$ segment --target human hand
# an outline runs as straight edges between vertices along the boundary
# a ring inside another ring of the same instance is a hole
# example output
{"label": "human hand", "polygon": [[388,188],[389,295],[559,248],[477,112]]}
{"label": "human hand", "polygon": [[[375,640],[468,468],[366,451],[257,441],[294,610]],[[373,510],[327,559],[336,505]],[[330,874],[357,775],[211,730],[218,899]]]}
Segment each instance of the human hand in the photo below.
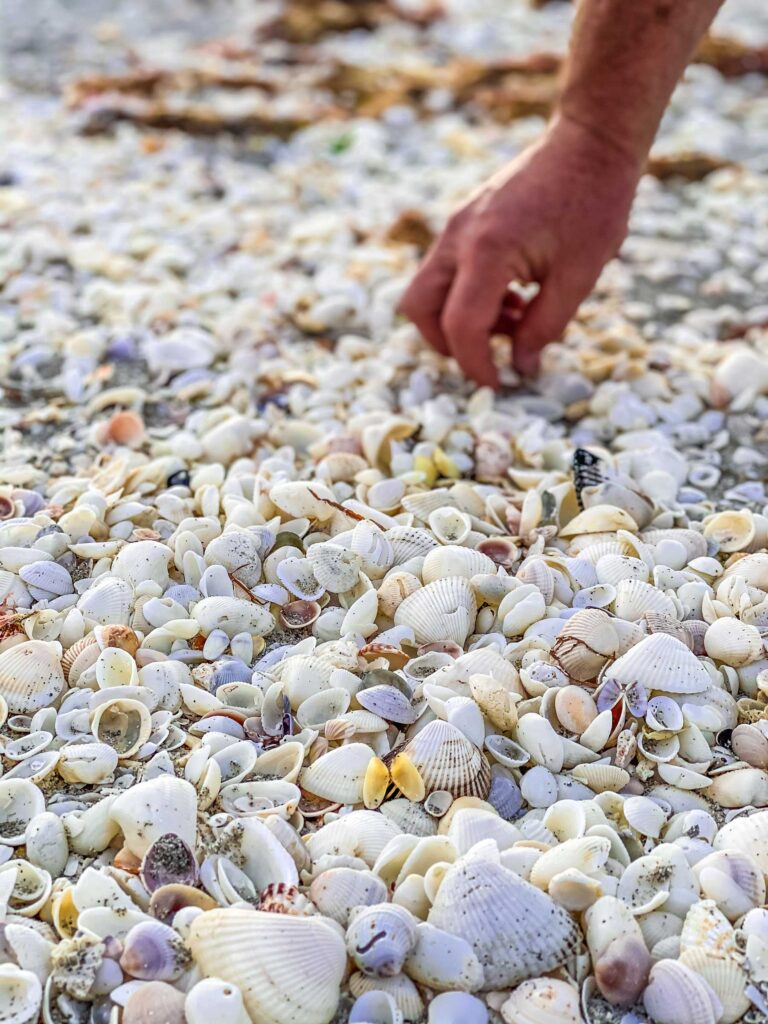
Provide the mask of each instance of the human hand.
{"label": "human hand", "polygon": [[[466,374],[483,385],[499,385],[489,343],[493,334],[505,334],[513,339],[513,367],[524,376],[538,371],[540,350],[546,343],[558,339],[583,299],[590,293],[605,263],[616,253],[626,233],[628,216],[642,167],[639,161],[580,125],[560,117],[551,124],[543,138],[490,180],[456,212],[430,250],[402,300],[401,311],[412,320],[435,349],[456,359]],[[540,285],[535,298],[526,306],[507,287],[513,281]]]}

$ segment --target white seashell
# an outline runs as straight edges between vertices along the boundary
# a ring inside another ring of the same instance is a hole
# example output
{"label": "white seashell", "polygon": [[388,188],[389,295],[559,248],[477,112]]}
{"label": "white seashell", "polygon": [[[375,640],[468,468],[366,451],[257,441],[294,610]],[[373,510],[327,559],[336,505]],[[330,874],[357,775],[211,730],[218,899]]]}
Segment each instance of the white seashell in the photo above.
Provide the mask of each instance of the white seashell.
{"label": "white seashell", "polygon": [[588,682],[595,679],[604,665],[618,653],[620,641],[610,617],[599,609],[583,609],[575,613],[563,626],[552,648],[552,655],[558,665],[573,679],[578,682]]}
{"label": "white seashell", "polygon": [[645,797],[627,797],[623,804],[622,810],[625,818],[630,827],[643,836],[649,836],[653,838],[658,838],[666,821],[666,815],[663,809],[654,801]]}
{"label": "white seashell", "polygon": [[[567,913],[542,892],[498,864],[474,856],[462,858],[449,868],[437,892],[428,923],[463,938],[473,949],[484,969],[484,988],[512,987],[527,977],[535,977],[543,970],[552,970],[568,957],[578,940],[578,930]],[[546,931],[540,927],[543,920],[547,921]]]}
{"label": "white seashell", "polygon": [[525,584],[512,591],[503,598],[498,608],[497,619],[505,636],[511,637],[520,636],[531,626],[544,618],[546,610],[545,600],[538,588],[532,584]]}
{"label": "white seashell", "polygon": [[573,986],[554,978],[537,978],[523,981],[501,1007],[501,1015],[506,1024],[581,1024],[582,1019],[580,1009],[579,993]]}
{"label": "white seashell", "polygon": [[348,986],[352,995],[358,997],[371,992],[381,992],[391,997],[405,1021],[414,1022],[422,1020],[424,1013],[424,1003],[414,982],[406,974],[400,974],[392,978],[376,978],[370,977],[360,972],[355,972],[349,979]]}
{"label": "white seashell", "polygon": [[518,719],[515,735],[518,743],[528,752],[535,763],[542,766],[555,773],[559,772],[563,768],[564,751],[561,739],[547,720],[539,714],[527,714]]}
{"label": "white seashell", "polygon": [[424,558],[421,574],[422,581],[426,585],[440,579],[451,577],[461,577],[468,580],[477,575],[485,573],[495,573],[496,569],[495,563],[486,555],[470,547],[461,547],[456,544],[447,544],[429,551]]}
{"label": "white seashell", "polygon": [[619,618],[632,622],[640,620],[646,612],[653,612],[674,616],[676,611],[675,603],[665,594],[650,584],[638,579],[623,579],[616,584],[616,598],[614,602],[614,611]]}
{"label": "white seashell", "polygon": [[43,990],[39,978],[31,971],[23,970],[11,963],[2,963],[0,967],[0,1019],[6,1024],[33,1024],[37,1021],[42,1002]]}
{"label": "white seashell", "polygon": [[339,593],[352,589],[357,583],[363,563],[360,555],[338,544],[328,542],[311,545],[307,552],[307,560],[319,585],[330,593]]}
{"label": "white seashell", "polygon": [[59,816],[49,811],[45,811],[36,815],[27,826],[24,839],[27,859],[35,866],[47,871],[52,877],[58,877],[63,873],[69,854],[67,835],[63,822]]}
{"label": "white seashell", "polygon": [[649,981],[643,996],[643,1004],[654,1024],[716,1024],[722,1014],[722,1005],[712,989],[701,976],[679,961],[664,959],[657,962],[651,970]]}
{"label": "white seashell", "polygon": [[653,633],[638,642],[606,669],[603,678],[615,679],[620,685],[627,685],[639,681],[650,691],[663,691],[673,693],[697,693],[707,689],[711,683],[706,669],[684,643],[665,633]]}
{"label": "white seashell", "polygon": [[78,600],[77,607],[86,618],[104,625],[128,625],[133,599],[133,588],[128,582],[115,576],[108,576],[92,584]]}
{"label": "white seashell", "polygon": [[46,810],[45,799],[40,789],[33,783],[25,779],[6,779],[0,780],[0,845],[18,846],[24,843],[26,830],[29,824]]}
{"label": "white seashell", "polygon": [[187,992],[184,1002],[184,1016],[187,1024],[247,1024],[248,1020],[240,990],[234,985],[219,978],[205,978],[197,983]]}
{"label": "white seashell", "polygon": [[365,973],[377,977],[391,977],[401,972],[406,957],[416,944],[416,920],[410,912],[395,904],[382,903],[375,905],[357,908],[351,911],[346,936],[347,951],[359,969]]}
{"label": "white seashell", "polygon": [[374,753],[370,747],[361,743],[352,743],[330,750],[304,769],[300,778],[300,784],[302,788],[315,795],[331,801],[346,804],[361,804],[363,799],[363,784],[367,767]]}
{"label": "white seashell", "polygon": [[533,866],[529,879],[532,885],[546,891],[554,877],[564,871],[574,868],[588,875],[598,871],[605,865],[610,852],[610,841],[600,836],[591,836],[568,840],[543,853]]}
{"label": "white seashell", "polygon": [[137,858],[141,858],[149,847],[162,835],[171,833],[180,837],[191,849],[195,849],[197,809],[197,795],[193,786],[183,779],[161,776],[154,779],[136,784],[116,798],[110,807],[110,816],[123,833],[125,844]]}
{"label": "white seashell", "polygon": [[199,601],[192,610],[192,616],[199,623],[202,633],[206,636],[216,629],[221,629],[231,638],[244,631],[256,636],[266,636],[274,627],[274,618],[265,608],[249,601],[226,597],[210,597]]}
{"label": "white seashell", "polygon": [[757,628],[733,618],[726,617],[715,620],[708,628],[704,636],[704,646],[707,654],[716,661],[735,667],[741,667],[763,657],[763,644],[761,635]]}
{"label": "white seashell", "polygon": [[424,985],[438,992],[448,990],[474,991],[482,985],[484,976],[483,969],[470,945],[461,938],[447,933],[427,923],[419,923],[416,930],[416,942],[405,959],[404,972],[420,985]]}
{"label": "white seashell", "polygon": [[125,699],[108,699],[97,706],[91,718],[91,731],[99,746],[107,745],[115,751],[120,759],[126,759],[134,756],[147,741],[152,731],[151,716],[145,704],[139,700]]}
{"label": "white seashell", "polygon": [[310,889],[310,898],[321,913],[337,921],[346,929],[350,914],[357,907],[374,905],[385,901],[387,897],[387,887],[379,877],[368,871],[360,871],[347,867],[338,867],[324,871],[313,880]]}
{"label": "white seashell", "polygon": [[116,555],[112,562],[111,571],[112,575],[124,580],[134,588],[146,580],[152,580],[164,588],[168,585],[168,565],[171,555],[169,547],[155,541],[139,541],[127,545]]}
{"label": "white seashell", "polygon": [[[342,979],[346,968],[346,953],[343,939],[330,925],[317,916],[304,917],[231,908],[203,913],[192,922],[189,941],[194,958],[204,975],[218,977],[236,986],[241,992],[246,1009],[252,1018],[276,1024],[328,1024],[336,1012]],[[301,976],[301,985],[297,987],[296,978]]]}
{"label": "white seashell", "polygon": [[60,643],[30,640],[11,647],[0,653],[0,696],[4,699],[11,714],[30,713],[54,703],[66,686],[61,666],[62,649]]}
{"label": "white seashell", "polygon": [[393,997],[386,992],[374,990],[361,995],[356,1000],[350,1011],[349,1018],[349,1024],[403,1024],[403,1015]]}
{"label": "white seashell", "polygon": [[459,577],[451,577],[434,581],[407,597],[396,610],[394,620],[396,625],[407,625],[413,628],[417,642],[422,643],[450,640],[462,645],[473,628],[477,611],[474,593],[467,580]]}
{"label": "white seashell", "polygon": [[465,992],[445,992],[436,996],[429,1004],[428,1024],[488,1024],[488,1011],[485,1005],[480,999]]}
{"label": "white seashell", "polygon": [[721,807],[738,808],[746,806],[763,807],[768,805],[768,772],[755,768],[749,767],[727,771],[712,779],[707,791],[708,797]]}
{"label": "white seashell", "polygon": [[496,814],[481,808],[472,807],[460,810],[452,816],[447,834],[454,845],[459,856],[469,852],[479,841],[490,838],[495,841],[500,851],[511,847],[522,838],[520,831],[515,825],[501,818]]}
{"label": "white seashell", "polygon": [[694,971],[707,983],[720,1001],[722,1008],[719,1020],[722,1024],[732,1024],[741,1019],[749,1008],[751,1003],[745,992],[749,979],[746,971],[735,959],[722,957],[709,953],[706,949],[687,949],[680,954],[679,962]]}
{"label": "white seashell", "polygon": [[441,544],[447,544],[461,545],[467,537],[472,527],[471,519],[467,514],[454,507],[447,506],[433,510],[428,517],[428,524],[434,535]]}

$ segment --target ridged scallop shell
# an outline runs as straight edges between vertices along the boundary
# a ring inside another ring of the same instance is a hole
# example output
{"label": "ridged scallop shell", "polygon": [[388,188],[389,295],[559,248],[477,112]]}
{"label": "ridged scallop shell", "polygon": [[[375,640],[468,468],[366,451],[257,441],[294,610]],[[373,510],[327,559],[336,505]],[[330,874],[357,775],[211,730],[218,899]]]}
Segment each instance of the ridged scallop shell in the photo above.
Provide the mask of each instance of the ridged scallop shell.
{"label": "ridged scallop shell", "polygon": [[763,656],[763,641],[760,633],[756,627],[730,617],[718,618],[710,624],[704,636],[704,646],[708,656],[721,663],[738,668],[757,660]]}
{"label": "ridged scallop shell", "polygon": [[581,764],[576,766],[571,773],[573,777],[598,793],[609,791],[617,792],[627,785],[630,779],[629,773],[624,770],[613,765],[596,763],[594,764]]}
{"label": "ridged scallop shell", "polygon": [[646,637],[633,646],[606,669],[603,678],[610,678],[624,686],[639,681],[648,691],[662,691],[674,693],[699,693],[709,688],[710,680],[707,670],[685,644],[666,633],[655,633]]}
{"label": "ridged scallop shell", "polygon": [[437,790],[446,790],[456,796],[473,796],[485,798],[490,788],[490,765],[479,749],[453,726],[440,720],[435,720],[424,727],[405,747],[405,751],[423,780],[427,794]]}
{"label": "ridged scallop shell", "polygon": [[651,971],[648,985],[643,996],[643,1003],[646,1011],[657,1024],[716,1024],[722,1012],[722,1005],[714,992],[702,977],[679,961],[663,958],[655,964]]}
{"label": "ridged scallop shell", "polygon": [[461,577],[468,580],[475,575],[483,573],[495,573],[496,567],[492,560],[487,556],[472,548],[453,545],[445,545],[430,551],[424,559],[421,576],[425,585],[444,578],[453,577]]}
{"label": "ridged scallop shell", "polygon": [[474,855],[459,860],[448,870],[437,893],[427,922],[467,940],[485,969],[483,989],[509,988],[526,979],[554,969],[566,960],[580,941],[579,930],[569,915],[544,893],[492,860],[476,859]]}
{"label": "ridged scallop shell", "polygon": [[[432,550],[438,548],[438,543],[428,530],[414,527],[398,526],[386,531],[385,536],[392,546],[394,558],[393,565],[397,566],[412,559],[425,556]],[[410,500],[408,495],[405,500]]]}
{"label": "ridged scallop shell", "polygon": [[60,696],[66,685],[61,665],[62,649],[60,643],[30,640],[15,645],[0,653],[0,695],[6,700],[10,714],[28,714],[50,705]]}
{"label": "ridged scallop shell", "polygon": [[242,994],[247,1011],[255,1019],[270,1024],[328,1024],[335,1014],[347,961],[344,941],[334,928],[317,916],[304,917],[230,908],[206,912],[195,919],[190,930],[189,942],[194,958],[204,975],[218,977],[237,986]]}
{"label": "ridged scallop shell", "polygon": [[110,816],[123,832],[125,844],[137,858],[142,858],[150,846],[162,835],[172,833],[180,837],[191,849],[195,849],[197,816],[197,795],[193,786],[185,780],[166,776],[160,776],[154,779],[136,784],[118,796],[111,805]]}
{"label": "ridged scallop shell", "polygon": [[616,584],[616,597],[614,603],[614,611],[619,618],[632,622],[639,621],[646,612],[655,612],[673,616],[675,612],[675,605],[667,595],[650,584],[638,579],[624,579]]}
{"label": "ridged scallop shell", "polygon": [[573,679],[579,682],[588,682],[595,679],[606,663],[618,653],[620,641],[609,615],[599,609],[581,609],[568,619],[558,635],[552,648],[552,655],[558,665]]}
{"label": "ridged scallop shell", "polygon": [[154,1016],[166,1024],[187,1024],[184,1011],[185,1004],[184,995],[167,983],[159,981],[150,981],[132,991],[125,1005],[122,1016],[123,1024],[144,1024]]}
{"label": "ridged scallop shell", "polygon": [[474,593],[466,578],[450,577],[437,580],[410,595],[397,608],[394,619],[396,625],[407,625],[413,629],[418,643],[428,643],[446,640],[451,640],[462,646],[474,627],[477,609]]}
{"label": "ridged scallop shell", "polygon": [[722,1010],[718,1024],[732,1024],[741,1019],[752,1004],[744,992],[749,981],[746,970],[734,959],[716,956],[703,949],[694,948],[683,951],[678,961],[697,973],[712,989],[722,1005]]}
{"label": "ridged scallop shell", "polygon": [[298,782],[301,787],[314,795],[330,801],[346,804],[360,804],[363,798],[363,784],[367,767],[375,752],[364,743],[351,743],[341,747],[330,750],[302,771]]}
{"label": "ridged scallop shell", "polygon": [[306,847],[314,863],[329,855],[334,856],[355,857],[372,867],[388,842],[401,833],[400,827],[385,816],[368,810],[357,810],[343,815],[325,824],[306,839]]}
{"label": "ridged scallop shell", "polygon": [[323,872],[314,879],[310,888],[310,898],[321,913],[337,921],[346,929],[350,914],[355,908],[372,905],[383,902],[387,899],[387,887],[378,876],[369,871],[363,871],[347,867],[336,867]]}
{"label": "ridged scallop shell", "polygon": [[424,1004],[416,984],[407,975],[402,973],[391,978],[373,978],[361,972],[355,972],[350,976],[348,984],[352,995],[358,997],[368,993],[377,992],[382,992],[392,998],[405,1021],[410,1023],[423,1020]]}
{"label": "ridged scallop shell", "polygon": [[359,969],[367,974],[378,977],[391,977],[401,972],[406,957],[416,944],[416,922],[411,913],[399,905],[384,903],[354,909],[350,912],[346,936],[347,951]]}
{"label": "ridged scallop shell", "polygon": [[506,1024],[581,1024],[582,1019],[580,1009],[579,993],[573,986],[555,978],[535,978],[522,982],[501,1007],[501,1015]]}
{"label": "ridged scallop shell", "polygon": [[688,561],[707,555],[707,543],[702,534],[695,530],[684,528],[673,528],[669,529],[654,529],[643,531],[640,540],[652,546],[664,540],[673,540],[683,544],[687,551]]}

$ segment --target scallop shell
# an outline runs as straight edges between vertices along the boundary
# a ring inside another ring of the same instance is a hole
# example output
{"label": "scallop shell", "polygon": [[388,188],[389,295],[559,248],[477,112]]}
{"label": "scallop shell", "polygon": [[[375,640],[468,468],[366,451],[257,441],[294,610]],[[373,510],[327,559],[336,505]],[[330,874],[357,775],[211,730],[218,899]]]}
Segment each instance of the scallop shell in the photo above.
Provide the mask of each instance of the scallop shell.
{"label": "scallop shell", "polygon": [[757,660],[763,656],[763,643],[761,635],[756,627],[729,617],[715,619],[704,635],[704,646],[708,656],[721,663],[738,668]]}
{"label": "scallop shell", "polygon": [[397,608],[394,619],[396,625],[407,625],[414,630],[417,642],[422,643],[450,640],[463,645],[474,626],[477,609],[474,593],[468,581],[460,577],[450,577],[434,581],[406,598]]}
{"label": "scallop shell", "polygon": [[163,1020],[164,1024],[186,1024],[184,995],[169,984],[159,981],[150,981],[132,991],[125,1004],[122,1016],[123,1024],[144,1024],[154,1016],[157,1020]]}
{"label": "scallop shell", "polygon": [[78,600],[77,607],[86,618],[102,625],[118,625],[127,626],[133,602],[133,589],[128,582],[113,576],[109,576],[92,583]]}
{"label": "scallop shell", "polygon": [[554,978],[536,978],[523,981],[501,1007],[501,1015],[506,1024],[581,1024],[582,1019],[580,1009],[579,992],[571,985]]}
{"label": "scallop shell", "polygon": [[560,632],[552,648],[552,656],[560,667],[573,679],[578,682],[588,682],[595,679],[607,662],[616,656],[619,650],[619,638],[611,622],[610,616],[598,609],[581,609],[569,618]]}
{"label": "scallop shell", "polygon": [[[570,916],[544,893],[492,860],[480,859],[474,853],[457,861],[445,874],[428,917],[428,923],[460,937],[470,944],[484,969],[483,989],[511,988],[526,979],[554,969],[565,961],[578,945],[580,933]],[[547,921],[547,929],[541,927],[541,921]]]}
{"label": "scallop shell", "polygon": [[706,949],[694,948],[683,951],[678,961],[694,971],[708,984],[719,1000],[722,1006],[719,1024],[732,1024],[741,1019],[752,1003],[744,992],[749,980],[746,970],[734,959],[720,957],[709,953]]}
{"label": "scallop shell", "polygon": [[11,714],[28,714],[50,705],[60,696],[66,685],[61,665],[62,649],[60,643],[30,640],[11,647],[0,653],[0,696],[4,699]]}
{"label": "scallop shell", "polygon": [[197,811],[197,795],[193,786],[183,779],[161,776],[154,779],[136,784],[118,796],[111,805],[110,816],[123,832],[125,844],[136,857],[142,858],[152,844],[163,835],[171,833],[181,838],[191,850],[195,848]]}
{"label": "scallop shell", "polygon": [[189,942],[195,960],[204,975],[218,977],[237,986],[242,994],[246,1009],[253,1018],[269,1024],[329,1024],[336,1012],[342,979],[345,973],[347,960],[344,943],[337,931],[317,916],[304,917],[230,908],[204,913],[194,920],[190,931]]}
{"label": "scallop shell", "polygon": [[385,901],[387,897],[387,887],[378,876],[369,871],[362,871],[347,867],[336,867],[323,872],[314,879],[310,888],[310,898],[321,913],[337,921],[345,928],[349,921],[350,913],[358,907],[374,905]]}
{"label": "scallop shell", "polygon": [[665,633],[653,633],[638,642],[606,669],[603,678],[609,678],[624,686],[640,681],[647,690],[675,693],[698,693],[710,688],[710,678],[706,669],[684,643]]}
{"label": "scallop shell", "polygon": [[664,959],[657,962],[652,969],[643,997],[643,1003],[646,1011],[656,1024],[717,1024],[723,1008],[715,993],[702,977],[679,961]]}
{"label": "scallop shell", "polygon": [[424,558],[421,575],[424,585],[429,584],[437,580],[452,577],[461,577],[468,580],[474,576],[483,573],[495,573],[496,569],[495,563],[486,555],[481,552],[469,547],[461,547],[454,544],[448,544],[432,550]]}
{"label": "scallop shell", "polygon": [[363,784],[368,763],[375,754],[370,747],[362,743],[352,743],[330,750],[304,769],[300,776],[299,783],[301,787],[314,795],[330,801],[346,804],[360,804],[363,799]]}
{"label": "scallop shell", "polygon": [[319,585],[330,593],[340,593],[351,589],[357,584],[362,565],[362,559],[358,554],[338,544],[329,542],[310,545],[307,554],[307,560]]}
{"label": "scallop shell", "polygon": [[614,611],[619,618],[633,622],[639,621],[647,612],[652,612],[674,616],[676,610],[674,602],[665,594],[650,584],[638,579],[624,579],[616,584],[616,598],[614,602]]}
{"label": "scallop shell", "polygon": [[436,790],[445,790],[456,796],[476,796],[484,799],[490,788],[490,765],[479,749],[458,730],[447,722],[437,720],[427,724],[406,746],[404,751],[408,756],[424,782],[425,789],[428,794]]}
{"label": "scallop shell", "polygon": [[411,913],[399,905],[384,903],[352,909],[346,935],[347,950],[357,967],[365,973],[377,977],[392,977],[400,972],[408,954],[416,944],[416,921]]}
{"label": "scallop shell", "polygon": [[610,791],[617,792],[624,788],[630,780],[630,775],[625,770],[609,764],[593,763],[595,764],[581,764],[576,766],[571,773],[574,778],[598,793]]}

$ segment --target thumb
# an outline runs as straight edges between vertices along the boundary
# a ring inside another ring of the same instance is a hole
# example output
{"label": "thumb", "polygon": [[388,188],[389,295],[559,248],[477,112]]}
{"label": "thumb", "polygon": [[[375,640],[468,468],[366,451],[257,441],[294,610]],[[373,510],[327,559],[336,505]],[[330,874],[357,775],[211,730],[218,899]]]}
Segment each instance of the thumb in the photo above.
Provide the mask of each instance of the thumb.
{"label": "thumb", "polygon": [[538,293],[525,309],[514,333],[513,360],[515,369],[524,376],[534,376],[539,372],[541,351],[545,345],[560,338],[583,298],[588,294],[591,286],[582,282],[557,280],[551,276],[544,280]]}

